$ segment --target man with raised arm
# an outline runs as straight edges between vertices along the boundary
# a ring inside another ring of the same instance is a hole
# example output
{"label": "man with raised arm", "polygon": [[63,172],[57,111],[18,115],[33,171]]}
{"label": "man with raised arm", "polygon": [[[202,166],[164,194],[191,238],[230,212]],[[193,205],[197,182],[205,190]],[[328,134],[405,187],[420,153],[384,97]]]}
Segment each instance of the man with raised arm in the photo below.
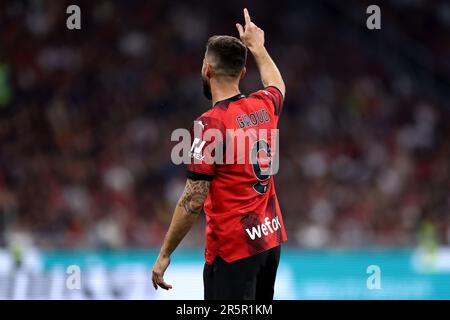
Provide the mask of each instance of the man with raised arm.
{"label": "man with raised arm", "polygon": [[[203,132],[212,129],[227,135],[230,130],[240,130],[248,135],[249,156],[239,154],[236,144],[219,146],[219,140],[209,135],[201,135],[193,141],[190,155],[192,160],[187,169],[187,180],[185,189],[175,209],[172,220],[152,272],[152,280],[155,288],[169,289],[173,287],[166,283],[163,276],[170,262],[170,256],[189,230],[203,208],[206,218],[206,232],[205,265],[203,273],[205,299],[260,300],[273,300],[276,275],[280,257],[281,244],[287,240],[285,229],[274,185],[272,168],[276,150],[274,138],[270,133],[276,129],[284,101],[285,87],[281,74],[264,46],[264,32],[252,22],[248,10],[244,9],[245,25],[236,24],[241,40],[231,36],[213,36],[208,40],[202,68],[203,91],[206,97],[213,102],[210,109],[194,121],[193,132]],[[239,83],[246,71],[247,47],[255,59],[264,88],[247,96],[240,92]],[[212,161],[205,151],[211,146],[225,150],[224,159],[232,151],[232,161]]]}

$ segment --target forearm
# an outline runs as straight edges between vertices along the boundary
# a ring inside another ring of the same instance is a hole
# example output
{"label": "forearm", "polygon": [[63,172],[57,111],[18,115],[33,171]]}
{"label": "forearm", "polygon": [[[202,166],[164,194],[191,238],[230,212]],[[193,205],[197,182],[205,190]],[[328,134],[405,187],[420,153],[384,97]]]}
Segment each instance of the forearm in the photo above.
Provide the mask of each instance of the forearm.
{"label": "forearm", "polygon": [[169,257],[189,231],[197,218],[199,214],[192,214],[188,213],[184,207],[177,205],[174,211],[173,217],[168,231],[165,237],[163,244],[161,248],[161,254]]}
{"label": "forearm", "polygon": [[204,202],[209,190],[209,181],[195,181],[188,179],[186,183],[185,189],[175,209],[171,223],[161,248],[161,255],[170,256],[191,228],[201,211],[203,207]]}
{"label": "forearm", "polygon": [[285,87],[283,79],[279,70],[264,46],[254,48],[249,48],[254,57],[256,63],[260,73],[262,83],[264,87],[271,86],[275,86],[281,91],[284,97],[285,91]]}

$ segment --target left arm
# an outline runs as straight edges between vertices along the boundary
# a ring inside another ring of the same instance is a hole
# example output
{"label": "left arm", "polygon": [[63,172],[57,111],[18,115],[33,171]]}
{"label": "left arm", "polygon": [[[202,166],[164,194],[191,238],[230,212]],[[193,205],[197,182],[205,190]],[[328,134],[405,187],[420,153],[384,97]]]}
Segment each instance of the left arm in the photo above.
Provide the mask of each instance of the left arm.
{"label": "left arm", "polygon": [[191,228],[200,213],[209,190],[210,182],[201,180],[195,181],[187,178],[185,189],[175,209],[169,229],[166,235],[158,257],[153,268],[152,275],[152,282],[156,290],[158,286],[164,289],[172,289],[171,285],[166,283],[163,278],[165,270],[166,270],[170,263],[170,256]]}

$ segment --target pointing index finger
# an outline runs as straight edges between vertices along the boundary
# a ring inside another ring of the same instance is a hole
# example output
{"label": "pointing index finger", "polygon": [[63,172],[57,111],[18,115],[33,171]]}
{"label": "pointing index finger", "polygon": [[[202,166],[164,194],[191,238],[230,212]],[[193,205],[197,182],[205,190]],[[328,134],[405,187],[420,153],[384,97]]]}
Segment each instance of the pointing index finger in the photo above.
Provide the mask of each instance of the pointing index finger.
{"label": "pointing index finger", "polygon": [[249,25],[251,23],[251,19],[248,11],[247,8],[244,8],[244,16],[246,25]]}

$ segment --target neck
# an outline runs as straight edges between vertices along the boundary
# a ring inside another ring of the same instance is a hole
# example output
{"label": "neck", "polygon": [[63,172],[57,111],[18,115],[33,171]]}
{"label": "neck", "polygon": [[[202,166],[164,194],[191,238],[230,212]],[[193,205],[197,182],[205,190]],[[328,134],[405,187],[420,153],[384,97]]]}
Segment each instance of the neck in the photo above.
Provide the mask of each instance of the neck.
{"label": "neck", "polygon": [[238,82],[219,82],[213,79],[211,79],[211,85],[212,103],[213,107],[218,101],[221,101],[234,96],[240,93],[239,86]]}

